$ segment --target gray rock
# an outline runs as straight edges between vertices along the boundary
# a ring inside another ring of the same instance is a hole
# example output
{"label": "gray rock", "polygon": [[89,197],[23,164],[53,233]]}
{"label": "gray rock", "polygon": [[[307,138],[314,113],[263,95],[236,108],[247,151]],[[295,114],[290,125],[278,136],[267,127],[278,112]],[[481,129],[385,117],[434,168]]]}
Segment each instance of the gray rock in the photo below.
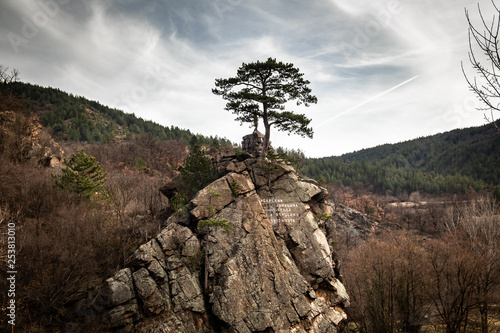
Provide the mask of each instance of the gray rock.
{"label": "gray rock", "polygon": [[[266,331],[303,333],[336,332],[339,324],[347,318],[344,310],[349,304],[349,297],[342,283],[329,244],[335,235],[336,219],[318,219],[318,215],[327,216],[336,214],[332,206],[324,200],[328,192],[313,180],[300,177],[291,166],[259,158],[252,158],[248,154],[243,157],[228,155],[216,158],[218,170],[222,176],[197,193],[190,203],[190,217],[181,221],[169,217],[167,226],[155,238],[139,247],[127,263],[136,270],[124,269],[106,281],[110,292],[111,308],[108,312],[110,327],[141,332],[216,332],[210,323],[215,319],[222,332],[259,332]],[[197,231],[195,226],[201,219],[211,219],[230,227],[225,229],[215,224]],[[349,219],[345,213],[341,219]],[[140,313],[147,315],[142,320]]]}
{"label": "gray rock", "polygon": [[200,313],[205,313],[205,303],[203,297],[203,292],[199,282],[199,277],[198,273],[191,273],[187,267],[182,267],[178,269],[169,271],[170,290],[171,294],[174,312],[178,312],[182,310],[188,310]]}
{"label": "gray rock", "polygon": [[244,136],[242,142],[242,150],[254,156],[259,156],[261,155],[263,150],[264,134],[263,134],[256,129],[255,130],[255,131],[251,134]]}
{"label": "gray rock", "polygon": [[161,248],[166,256],[169,256],[173,254],[175,250],[184,248],[186,241],[194,236],[193,232],[188,228],[179,224],[171,223],[157,235],[156,239],[161,247]]}
{"label": "gray rock", "polygon": [[225,171],[230,172],[240,173],[242,172],[246,169],[246,165],[242,162],[235,162],[231,161],[225,168]]}
{"label": "gray rock", "polygon": [[299,181],[295,183],[296,187],[296,191],[297,195],[302,202],[308,202],[316,195],[322,193],[322,189],[318,186],[315,184],[309,182],[303,181]]}
{"label": "gray rock", "polygon": [[261,187],[265,186],[269,187],[275,180],[283,176],[284,174],[296,171],[291,166],[284,164],[262,159],[257,162],[248,169],[251,169],[252,179],[256,187]]}
{"label": "gray rock", "polygon": [[212,309],[215,315],[233,327],[247,326],[243,331],[262,331],[269,328],[279,331],[287,330],[300,320],[292,301],[300,295],[306,295],[308,288],[307,283],[295,265],[284,254],[282,248],[274,234],[271,223],[264,212],[257,195],[252,195],[241,200],[238,204],[225,209],[224,216],[237,216],[238,221],[233,235],[224,241],[210,244],[211,252],[209,260],[214,269],[215,276],[210,282],[210,301],[213,305]]}
{"label": "gray rock", "polygon": [[133,328],[133,325],[140,317],[137,301],[134,299],[129,302],[115,307],[107,313],[108,317],[108,323],[111,328],[122,328],[122,332],[131,332]]}
{"label": "gray rock", "polygon": [[115,306],[127,302],[135,297],[131,271],[129,268],[125,268],[116,273],[115,276],[106,280],[108,290],[109,290],[108,294],[110,298],[111,305]]}
{"label": "gray rock", "polygon": [[226,176],[226,178],[230,187],[233,182],[237,185],[238,192],[240,195],[245,194],[254,190],[255,190],[255,187],[253,183],[249,177],[240,174],[232,173],[231,173]]}
{"label": "gray rock", "polygon": [[[165,261],[165,256],[161,248],[156,239],[153,239],[148,242],[140,246],[129,259],[127,262],[128,265],[135,267],[147,267],[154,262],[162,268],[165,269],[166,266]],[[157,269],[156,268],[157,274],[163,275],[164,274]]]}
{"label": "gray rock", "polygon": [[146,311],[151,314],[158,314],[162,312],[170,307],[170,297],[169,293],[168,284],[164,284],[163,288],[159,288],[153,279],[149,274],[148,270],[142,267],[141,269],[133,273],[133,276],[138,296],[142,299],[143,304]]}
{"label": "gray rock", "polygon": [[227,175],[213,182],[203,189],[199,191],[191,201],[191,205],[194,207],[190,212],[194,217],[194,218],[199,220],[213,217],[213,214],[218,212],[234,200],[234,197],[227,181]]}

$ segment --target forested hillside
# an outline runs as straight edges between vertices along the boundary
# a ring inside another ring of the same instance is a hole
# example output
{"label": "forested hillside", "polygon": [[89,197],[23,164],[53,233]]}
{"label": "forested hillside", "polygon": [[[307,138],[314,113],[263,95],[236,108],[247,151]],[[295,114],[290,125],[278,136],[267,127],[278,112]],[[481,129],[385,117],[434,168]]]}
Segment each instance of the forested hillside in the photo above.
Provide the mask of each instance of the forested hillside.
{"label": "forested hillside", "polygon": [[384,193],[389,190],[396,194],[404,192],[422,191],[430,194],[464,192],[471,188],[475,190],[496,188],[500,183],[500,135],[491,124],[479,127],[461,129],[396,144],[388,144],[340,156],[306,160],[303,164],[301,171],[305,174],[316,179],[321,179],[327,183],[341,183],[349,187],[356,182],[372,188],[376,193]]}
{"label": "forested hillside", "polygon": [[[156,139],[165,140],[178,140],[187,144],[195,134],[188,130],[181,129],[176,126],[165,127],[152,121],[142,119],[117,109],[107,107],[98,102],[89,100],[80,96],[75,96],[54,88],[48,88],[21,82],[13,82],[11,88],[12,94],[22,101],[28,109],[34,111],[39,118],[42,125],[49,130],[54,138],[59,141],[79,141],[93,143],[103,143],[130,138],[146,133]],[[229,140],[217,137],[207,137],[196,135],[201,144],[212,146],[228,146],[232,144]]]}

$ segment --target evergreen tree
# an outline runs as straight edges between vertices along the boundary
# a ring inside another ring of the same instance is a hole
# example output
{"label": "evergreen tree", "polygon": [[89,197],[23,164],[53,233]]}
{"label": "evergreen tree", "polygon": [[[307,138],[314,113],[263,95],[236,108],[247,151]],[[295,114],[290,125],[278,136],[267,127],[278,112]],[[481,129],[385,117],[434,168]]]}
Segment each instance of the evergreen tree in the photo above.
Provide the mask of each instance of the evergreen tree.
{"label": "evergreen tree", "polygon": [[55,186],[62,189],[67,189],[85,198],[97,198],[105,196],[103,190],[105,186],[107,174],[93,156],[85,154],[84,149],[80,149],[72,155],[69,161],[65,160],[66,167],[62,169],[62,175],[52,175],[55,179]]}
{"label": "evergreen tree", "polygon": [[201,189],[216,179],[216,171],[210,159],[205,156],[198,143],[198,139],[193,135],[191,143],[191,150],[186,160],[184,167],[180,167],[179,169],[181,177],[181,183],[178,187],[182,193],[186,195],[190,198],[194,196]]}
{"label": "evergreen tree", "polygon": [[317,98],[311,94],[311,89],[307,86],[310,82],[303,78],[303,74],[292,64],[287,64],[279,62],[272,58],[268,58],[266,62],[243,63],[237,72],[237,76],[226,79],[215,79],[216,88],[212,90],[214,94],[219,95],[228,102],[225,109],[237,115],[236,120],[253,124],[257,128],[258,120],[262,119],[265,130],[262,155],[266,154],[269,147],[271,125],[278,130],[312,138],[313,130],[308,126],[311,120],[307,118],[302,114],[297,114],[292,111],[285,110],[289,101],[296,101],[298,105],[303,104],[307,106],[313,103],[317,103]]}

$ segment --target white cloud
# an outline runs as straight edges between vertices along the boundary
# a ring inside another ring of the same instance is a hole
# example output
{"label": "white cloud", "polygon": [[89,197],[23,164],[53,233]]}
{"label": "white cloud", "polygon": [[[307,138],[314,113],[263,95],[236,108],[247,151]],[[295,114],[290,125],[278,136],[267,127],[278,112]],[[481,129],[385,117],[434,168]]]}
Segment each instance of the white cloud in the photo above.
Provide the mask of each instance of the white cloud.
{"label": "white cloud", "polygon": [[[392,142],[459,127],[482,124],[482,114],[473,110],[475,105],[460,71],[460,60],[467,61],[466,23],[463,11],[464,4],[475,9],[474,1],[464,0],[458,4],[456,0],[428,1],[311,0],[307,2],[293,1],[255,1],[251,3],[236,1],[203,2],[153,1],[139,5],[133,1],[97,1],[73,2],[59,6],[59,10],[15,53],[6,36],[10,31],[22,35],[23,18],[31,18],[42,10],[37,2],[25,0],[7,0],[0,3],[0,56],[5,65],[19,68],[23,79],[34,83],[53,86],[127,111],[167,126],[179,126],[202,134],[225,136],[236,142],[251,129],[233,121],[233,115],[224,110],[225,101],[211,93],[216,78],[233,76],[241,63],[274,57],[281,61],[294,63],[305,75],[319,101],[317,105],[295,110],[312,118],[314,126],[365,101],[369,102],[315,130],[315,139],[311,140],[272,132],[273,145],[304,149],[310,156],[333,155],[387,142]],[[370,100],[374,96],[417,75],[418,79],[379,98]],[[488,0],[481,0],[481,6],[488,5]]]}

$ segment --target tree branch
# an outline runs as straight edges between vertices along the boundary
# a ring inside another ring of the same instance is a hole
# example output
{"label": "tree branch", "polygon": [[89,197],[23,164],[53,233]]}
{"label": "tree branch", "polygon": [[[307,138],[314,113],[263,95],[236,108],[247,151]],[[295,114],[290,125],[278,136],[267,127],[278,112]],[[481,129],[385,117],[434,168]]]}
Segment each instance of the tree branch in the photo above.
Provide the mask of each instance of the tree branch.
{"label": "tree branch", "polygon": [[[478,7],[479,17],[484,28],[483,32],[479,31],[472,22],[468,10],[465,8],[465,15],[467,20],[468,26],[469,60],[475,70],[483,82],[479,85],[476,76],[472,82],[465,72],[463,64],[461,65],[463,74],[471,90],[481,102],[485,104],[486,108],[476,108],[479,110],[485,111],[489,110],[492,116],[490,120],[485,114],[485,118],[498,129],[493,116],[493,111],[500,111],[500,76],[498,72],[500,69],[500,55],[499,51],[500,41],[499,37],[500,27],[500,10],[492,0],[492,4],[499,16],[498,18],[494,14],[491,24],[488,24],[478,3]],[[491,69],[486,68],[477,57],[474,49],[473,42],[491,63]]]}

